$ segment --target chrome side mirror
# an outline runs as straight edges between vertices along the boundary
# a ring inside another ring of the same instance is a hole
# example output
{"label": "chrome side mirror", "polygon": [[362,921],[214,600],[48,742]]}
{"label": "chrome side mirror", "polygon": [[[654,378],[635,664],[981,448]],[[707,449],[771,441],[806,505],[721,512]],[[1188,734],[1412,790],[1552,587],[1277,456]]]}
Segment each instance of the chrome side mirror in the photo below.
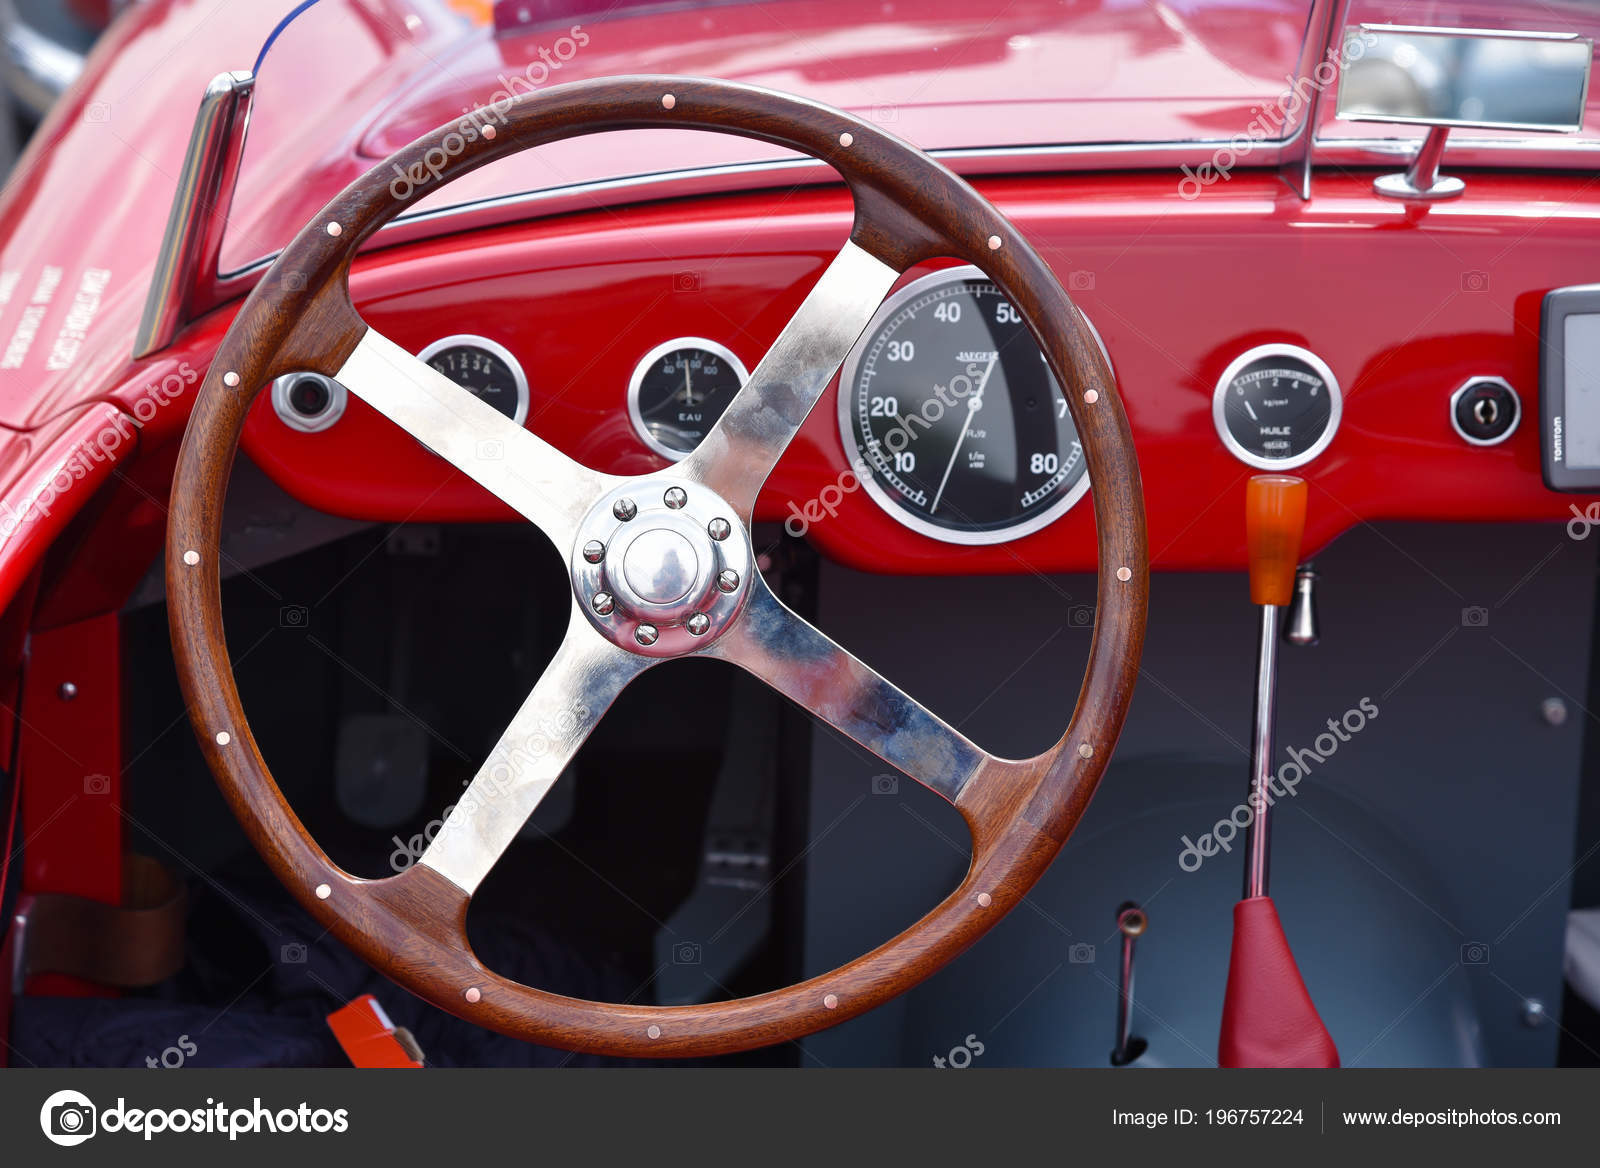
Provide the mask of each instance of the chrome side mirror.
{"label": "chrome side mirror", "polygon": [[1345,29],[1337,115],[1342,120],[1428,125],[1430,132],[1406,173],[1380,176],[1373,185],[1378,194],[1393,198],[1434,200],[1459,196],[1465,185],[1459,178],[1440,176],[1438,170],[1449,129],[1458,127],[1574,134],[1582,129],[1593,49],[1590,39],[1567,33],[1517,32],[1364,24]]}

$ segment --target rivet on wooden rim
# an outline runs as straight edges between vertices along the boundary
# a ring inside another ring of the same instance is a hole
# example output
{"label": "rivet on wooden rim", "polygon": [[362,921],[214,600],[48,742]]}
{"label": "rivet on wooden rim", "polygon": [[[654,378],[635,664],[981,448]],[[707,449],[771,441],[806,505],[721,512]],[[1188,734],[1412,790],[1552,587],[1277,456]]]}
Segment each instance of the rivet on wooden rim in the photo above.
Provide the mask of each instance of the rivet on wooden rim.
{"label": "rivet on wooden rim", "polygon": [[853,145],[853,135],[847,131],[839,135],[839,142],[842,147],[848,148]]}
{"label": "rivet on wooden rim", "polygon": [[1122,582],[1126,582],[1130,580],[1132,575],[1131,569],[1125,566],[1118,568],[1116,575],[1118,580]]}
{"label": "rivet on wooden rim", "polygon": [[837,995],[830,993],[823,998],[823,1004],[826,1008],[831,1010],[837,1008],[838,1002]]}
{"label": "rivet on wooden rim", "polygon": [[336,221],[327,224],[326,229],[328,235],[335,237],[342,235],[342,225]]}
{"label": "rivet on wooden rim", "polygon": [[1079,744],[1078,751],[1081,758],[1086,759],[1092,757],[1094,750],[1093,746],[1087,743]]}
{"label": "rivet on wooden rim", "polygon": [[482,134],[485,139],[492,140],[497,136],[497,131],[496,127],[492,125],[485,125],[482,129]]}
{"label": "rivet on wooden rim", "polygon": [[663,108],[670,110],[674,108],[676,104],[676,99],[673,94],[667,93],[662,97],[661,102]]}
{"label": "rivet on wooden rim", "polygon": [[223,384],[229,387],[237,387],[240,383],[240,377],[236,371],[229,371],[223,375]]}
{"label": "rivet on wooden rim", "polygon": [[996,235],[991,235],[987,241],[987,245],[990,250],[995,251],[999,250],[1003,244],[1000,236]]}
{"label": "rivet on wooden rim", "polygon": [[992,897],[990,893],[986,892],[981,892],[976,899],[980,907],[990,907],[992,904]]}
{"label": "rivet on wooden rim", "polygon": [[214,738],[219,746],[227,746],[231,741],[231,735],[226,731],[219,731]]}
{"label": "rivet on wooden rim", "polygon": [[1098,391],[1093,388],[1085,392],[1083,399],[1086,404],[1095,404],[1099,399]]}
{"label": "rivet on wooden rim", "polygon": [[314,891],[317,898],[324,900],[328,899],[331,895],[331,887],[326,882],[318,885]]}
{"label": "rivet on wooden rim", "polygon": [[469,1003],[476,1003],[480,1001],[482,996],[480,988],[476,986],[472,986],[465,990],[464,995],[465,1000]]}
{"label": "rivet on wooden rim", "polygon": [[658,1025],[652,1024],[647,1029],[646,1033],[649,1038],[654,1039],[660,1038],[661,1034],[661,1029]]}
{"label": "rivet on wooden rim", "polygon": [[191,549],[184,552],[183,557],[183,561],[186,565],[193,566],[199,563],[200,559],[200,554],[196,551]]}

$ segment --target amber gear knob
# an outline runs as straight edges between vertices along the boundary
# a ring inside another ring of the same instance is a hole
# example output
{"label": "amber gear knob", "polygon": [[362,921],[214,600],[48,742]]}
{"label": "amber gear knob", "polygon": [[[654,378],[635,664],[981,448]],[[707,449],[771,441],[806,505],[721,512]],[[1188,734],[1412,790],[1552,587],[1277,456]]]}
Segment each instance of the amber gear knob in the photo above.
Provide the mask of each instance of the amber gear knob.
{"label": "amber gear knob", "polygon": [[1247,483],[1246,526],[1251,596],[1252,602],[1259,605],[1287,606],[1292,600],[1306,513],[1307,485],[1304,479],[1286,475],[1257,475]]}

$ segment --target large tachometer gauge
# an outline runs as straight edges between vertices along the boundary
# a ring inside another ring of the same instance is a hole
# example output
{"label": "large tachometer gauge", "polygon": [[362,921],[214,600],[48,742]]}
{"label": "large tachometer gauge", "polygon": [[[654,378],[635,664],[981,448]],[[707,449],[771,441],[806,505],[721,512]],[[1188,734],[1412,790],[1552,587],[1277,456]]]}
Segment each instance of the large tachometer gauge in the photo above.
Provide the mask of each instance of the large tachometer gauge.
{"label": "large tachometer gauge", "polygon": [[959,544],[994,544],[1039,530],[1071,508],[1089,488],[1082,447],[1062,392],[1019,313],[1002,291],[975,266],[945,269],[907,284],[887,300],[843,366],[839,398],[840,432],[868,494],[901,524],[936,539]]}
{"label": "large tachometer gauge", "polygon": [[1332,442],[1342,412],[1341,390],[1329,366],[1309,350],[1289,344],[1269,344],[1242,352],[1225,370],[1213,395],[1213,420],[1222,442],[1235,456],[1250,466],[1269,470],[1295,468],[1314,459]]}

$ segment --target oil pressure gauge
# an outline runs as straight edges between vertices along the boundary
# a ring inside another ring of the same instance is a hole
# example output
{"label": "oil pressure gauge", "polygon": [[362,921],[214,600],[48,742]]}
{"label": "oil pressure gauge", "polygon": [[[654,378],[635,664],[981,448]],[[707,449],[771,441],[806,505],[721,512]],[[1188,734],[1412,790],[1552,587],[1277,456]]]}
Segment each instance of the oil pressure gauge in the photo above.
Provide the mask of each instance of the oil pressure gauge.
{"label": "oil pressure gauge", "polygon": [[1289,344],[1270,344],[1249,349],[1234,360],[1224,372],[1213,395],[1213,420],[1223,444],[1244,463],[1260,469],[1289,469],[1309,462],[1326,449],[1335,435],[1343,408],[1339,386],[1329,366],[1309,350]]}
{"label": "oil pressure gauge", "polygon": [[529,385],[524,370],[514,355],[502,345],[485,337],[471,334],[458,334],[439,339],[422,350],[418,358],[519,425],[525,422],[529,411]]}

